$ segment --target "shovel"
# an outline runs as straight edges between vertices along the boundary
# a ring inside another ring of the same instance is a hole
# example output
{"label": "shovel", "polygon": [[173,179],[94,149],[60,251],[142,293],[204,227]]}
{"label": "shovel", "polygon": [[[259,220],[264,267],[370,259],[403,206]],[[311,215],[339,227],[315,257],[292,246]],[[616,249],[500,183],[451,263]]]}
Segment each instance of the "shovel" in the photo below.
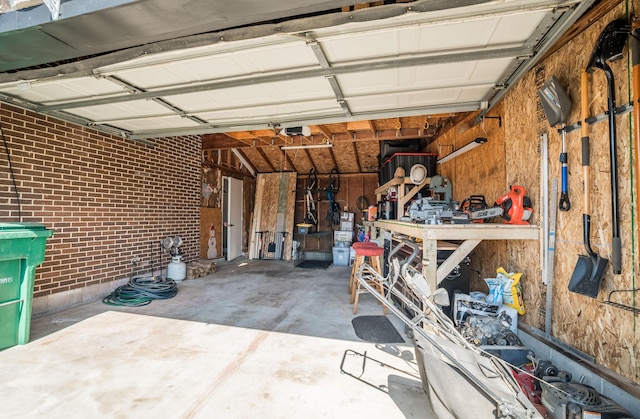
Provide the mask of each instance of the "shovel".
{"label": "shovel", "polygon": [[615,100],[615,85],[613,72],[606,62],[620,60],[623,56],[622,52],[627,41],[630,28],[624,19],[616,19],[608,24],[602,32],[599,37],[586,70],[589,74],[598,68],[604,71],[607,80],[608,102],[608,113],[610,148],[610,171],[612,218],[612,266],[614,274],[621,274],[621,244],[619,220],[617,165],[616,150],[617,148],[615,114],[616,105]]}
{"label": "shovel", "polygon": [[583,176],[584,180],[583,185],[584,189],[583,194],[583,227],[584,245],[588,255],[579,255],[577,263],[568,286],[570,291],[596,298],[600,288],[601,282],[608,264],[608,259],[602,257],[594,252],[590,243],[590,198],[589,194],[590,190],[590,150],[588,124],[586,120],[588,113],[588,76],[585,68],[581,74],[581,110],[582,156]]}

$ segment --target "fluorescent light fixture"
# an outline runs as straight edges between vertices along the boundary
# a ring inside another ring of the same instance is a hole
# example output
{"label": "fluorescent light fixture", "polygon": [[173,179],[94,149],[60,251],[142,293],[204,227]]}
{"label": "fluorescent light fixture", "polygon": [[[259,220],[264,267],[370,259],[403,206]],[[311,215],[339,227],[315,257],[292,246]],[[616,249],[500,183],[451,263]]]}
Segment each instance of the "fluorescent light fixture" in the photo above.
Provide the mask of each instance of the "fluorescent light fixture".
{"label": "fluorescent light fixture", "polygon": [[456,150],[442,158],[437,161],[438,164],[440,164],[453,159],[465,153],[470,150],[479,146],[487,142],[487,138],[479,137],[462,147]]}
{"label": "fluorescent light fixture", "polygon": [[325,143],[327,144],[310,144],[306,145],[290,146],[282,146],[281,149],[283,150],[302,149],[323,148],[329,148],[333,147],[333,144]]}
{"label": "fluorescent light fixture", "polygon": [[241,153],[236,149],[234,148],[231,150],[233,153],[254,177],[256,176],[256,173],[252,166],[245,158],[242,153]]}

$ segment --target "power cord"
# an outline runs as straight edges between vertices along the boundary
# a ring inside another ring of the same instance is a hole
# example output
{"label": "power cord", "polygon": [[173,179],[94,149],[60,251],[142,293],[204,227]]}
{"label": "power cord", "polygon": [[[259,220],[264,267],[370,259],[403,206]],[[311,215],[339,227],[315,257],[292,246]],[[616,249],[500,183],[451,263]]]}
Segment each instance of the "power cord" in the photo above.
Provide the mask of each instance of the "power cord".
{"label": "power cord", "polygon": [[22,223],[22,217],[20,197],[17,186],[10,156],[10,154],[6,139],[1,125],[0,126],[0,132],[4,145],[7,157],[10,173],[12,180],[17,201],[18,211],[18,221]]}

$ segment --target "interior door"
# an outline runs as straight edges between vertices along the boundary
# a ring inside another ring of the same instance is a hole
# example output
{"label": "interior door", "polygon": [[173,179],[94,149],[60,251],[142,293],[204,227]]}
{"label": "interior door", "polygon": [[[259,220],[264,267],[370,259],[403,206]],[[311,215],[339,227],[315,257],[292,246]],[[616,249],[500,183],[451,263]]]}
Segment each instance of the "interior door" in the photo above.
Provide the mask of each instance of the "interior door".
{"label": "interior door", "polygon": [[227,202],[226,208],[228,208],[226,230],[227,228],[227,260],[230,261],[242,255],[242,223],[243,201],[243,184],[242,180],[228,177]]}

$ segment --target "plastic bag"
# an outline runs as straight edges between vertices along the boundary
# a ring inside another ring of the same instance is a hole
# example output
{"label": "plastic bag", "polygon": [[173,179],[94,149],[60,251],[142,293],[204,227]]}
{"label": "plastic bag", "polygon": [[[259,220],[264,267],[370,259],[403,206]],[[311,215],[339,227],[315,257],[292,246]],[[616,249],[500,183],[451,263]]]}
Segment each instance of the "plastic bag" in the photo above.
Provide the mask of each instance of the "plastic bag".
{"label": "plastic bag", "polygon": [[489,291],[488,295],[485,297],[485,301],[490,304],[502,305],[503,303],[505,290],[506,280],[501,277],[497,278],[486,278],[484,279],[488,287]]}
{"label": "plastic bag", "polygon": [[520,281],[522,273],[508,273],[501,267],[497,269],[497,277],[496,279],[504,284],[503,293],[503,304],[509,307],[516,309],[520,315],[525,314],[525,310],[522,293],[522,288]]}

